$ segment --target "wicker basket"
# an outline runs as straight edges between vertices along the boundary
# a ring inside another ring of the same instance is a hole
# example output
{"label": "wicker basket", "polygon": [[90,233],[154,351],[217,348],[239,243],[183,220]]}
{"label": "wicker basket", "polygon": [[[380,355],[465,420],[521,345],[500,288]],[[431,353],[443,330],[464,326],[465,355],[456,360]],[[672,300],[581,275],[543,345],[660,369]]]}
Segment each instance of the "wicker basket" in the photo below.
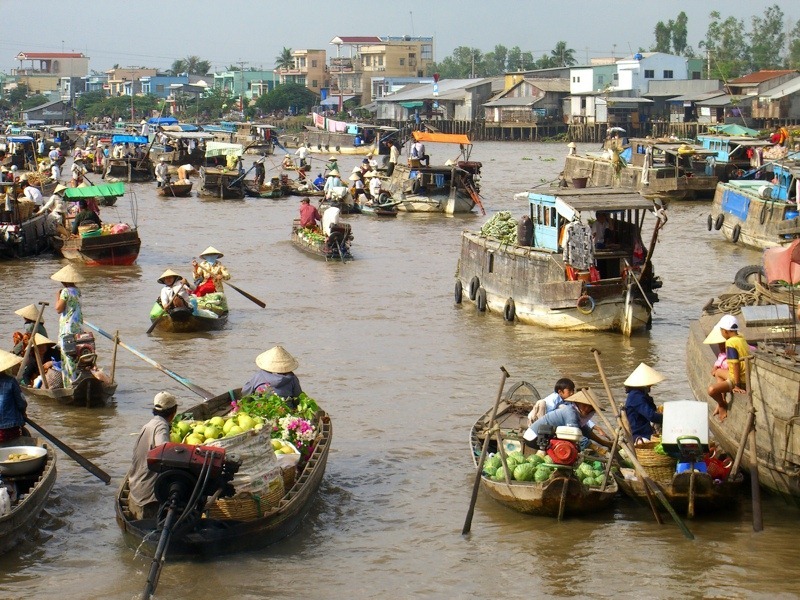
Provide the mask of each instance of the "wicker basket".
{"label": "wicker basket", "polygon": [[294,484],[296,479],[296,466],[292,466],[290,467],[282,467],[281,469],[284,487],[286,491],[290,490]]}
{"label": "wicker basket", "polygon": [[219,499],[208,509],[208,518],[239,520],[243,521],[254,520],[263,516],[265,512],[277,506],[285,493],[283,478],[277,478],[271,481],[267,492],[263,494],[256,494],[249,492],[238,493],[232,498]]}
{"label": "wicker basket", "polygon": [[675,472],[677,460],[671,457],[656,453],[653,449],[661,442],[650,442],[635,447],[637,459],[647,472],[652,479],[658,481],[664,481],[671,480]]}

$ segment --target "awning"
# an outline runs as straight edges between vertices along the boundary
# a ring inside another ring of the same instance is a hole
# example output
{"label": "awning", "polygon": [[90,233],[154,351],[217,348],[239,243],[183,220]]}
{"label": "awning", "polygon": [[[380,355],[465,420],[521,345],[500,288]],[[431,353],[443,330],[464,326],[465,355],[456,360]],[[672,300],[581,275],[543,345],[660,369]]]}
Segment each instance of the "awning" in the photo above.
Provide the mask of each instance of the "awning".
{"label": "awning", "polygon": [[67,188],[64,193],[65,199],[75,199],[93,197],[117,197],[125,195],[124,182],[115,182],[106,184],[90,186],[85,186],[74,188]]}
{"label": "awning", "polygon": [[173,125],[178,124],[178,119],[174,117],[155,117],[149,119],[148,123],[152,125]]}
{"label": "awning", "polygon": [[211,139],[214,137],[212,133],[201,131],[181,131],[177,132],[173,131],[162,131],[164,136],[170,139],[196,139],[194,140]]}
{"label": "awning", "polygon": [[342,103],[346,102],[354,98],[354,95],[346,95],[344,96],[335,95],[329,96],[325,100],[321,101],[320,106],[338,106],[341,97]]}
{"label": "awning", "polygon": [[413,131],[412,133],[415,140],[424,142],[437,143],[466,144],[470,146],[471,142],[466,134],[455,134],[437,133],[417,131]]}
{"label": "awning", "polygon": [[34,142],[34,138],[30,136],[9,136],[5,138],[7,142],[20,143],[25,143]]}
{"label": "awning", "polygon": [[403,107],[409,109],[418,108],[424,106],[424,102],[422,101],[408,101],[406,102],[400,102],[399,104]]}
{"label": "awning", "polygon": [[234,144],[222,142],[215,142],[211,141],[206,143],[206,150],[205,155],[206,157],[229,156],[241,156],[243,153],[243,146],[240,144]]}
{"label": "awning", "polygon": [[113,135],[111,140],[112,144],[128,143],[137,145],[148,144],[150,140],[145,136],[123,135],[117,135]]}

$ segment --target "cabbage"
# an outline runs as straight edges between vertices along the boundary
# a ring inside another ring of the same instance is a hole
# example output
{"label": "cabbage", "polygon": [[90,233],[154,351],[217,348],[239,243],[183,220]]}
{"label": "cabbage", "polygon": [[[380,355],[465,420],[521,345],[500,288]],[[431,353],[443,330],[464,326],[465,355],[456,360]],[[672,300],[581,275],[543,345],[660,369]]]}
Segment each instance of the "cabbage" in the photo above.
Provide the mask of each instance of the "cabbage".
{"label": "cabbage", "polygon": [[580,477],[581,475],[585,477],[592,476],[593,471],[592,466],[588,463],[585,462],[580,464],[576,470],[576,472]]}
{"label": "cabbage", "polygon": [[596,481],[593,477],[587,477],[583,480],[582,484],[588,487],[593,487],[597,485]]}
{"label": "cabbage", "polygon": [[544,463],[550,464],[554,464],[553,458],[548,455],[547,454],[544,458]]}
{"label": "cabbage", "polygon": [[601,462],[599,461],[594,461],[592,464],[593,469],[596,470],[603,470],[603,466]]}
{"label": "cabbage", "polygon": [[514,452],[509,453],[508,458],[512,458],[517,461],[518,464],[525,462],[525,458],[521,452],[519,451],[514,451]]}
{"label": "cabbage", "polygon": [[538,468],[535,472],[534,481],[539,482],[543,482],[549,479],[551,474],[551,470],[547,468]]}
{"label": "cabbage", "polygon": [[601,474],[596,478],[595,479],[596,485],[598,486],[602,486],[605,480],[605,476]]}
{"label": "cabbage", "polygon": [[531,454],[526,460],[526,462],[537,466],[543,463],[545,459],[541,456],[537,454]]}
{"label": "cabbage", "polygon": [[505,479],[505,471],[504,469],[501,465],[496,471],[492,479],[498,481],[504,481]]}
{"label": "cabbage", "polygon": [[514,479],[521,481],[533,481],[535,476],[536,468],[535,466],[529,463],[523,463],[516,467],[514,471]]}

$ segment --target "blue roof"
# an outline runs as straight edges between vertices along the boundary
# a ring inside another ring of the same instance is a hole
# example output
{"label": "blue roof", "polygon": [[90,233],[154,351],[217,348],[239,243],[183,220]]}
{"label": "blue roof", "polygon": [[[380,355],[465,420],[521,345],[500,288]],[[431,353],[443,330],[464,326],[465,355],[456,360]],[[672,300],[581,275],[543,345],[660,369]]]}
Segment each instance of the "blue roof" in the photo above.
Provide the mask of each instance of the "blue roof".
{"label": "blue roof", "polygon": [[9,142],[19,143],[32,142],[35,140],[32,136],[9,136],[5,138]]}
{"label": "blue roof", "polygon": [[148,120],[148,124],[163,125],[173,125],[178,124],[178,119],[174,117],[153,117]]}
{"label": "blue roof", "polygon": [[124,143],[141,144],[148,144],[149,140],[147,136],[124,135],[113,135],[111,140],[112,144]]}
{"label": "blue roof", "polygon": [[184,131],[189,132],[200,131],[200,127],[198,125],[192,124],[179,124],[180,128]]}

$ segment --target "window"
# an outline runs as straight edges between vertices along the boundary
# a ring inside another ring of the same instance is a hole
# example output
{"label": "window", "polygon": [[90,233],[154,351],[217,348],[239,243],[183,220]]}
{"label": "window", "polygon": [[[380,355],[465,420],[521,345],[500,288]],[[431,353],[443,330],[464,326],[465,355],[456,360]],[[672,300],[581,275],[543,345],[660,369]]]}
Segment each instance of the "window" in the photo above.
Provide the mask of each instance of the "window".
{"label": "window", "polygon": [[381,54],[378,58],[378,66],[383,66],[384,64],[384,56],[382,55]]}
{"label": "window", "polygon": [[613,80],[614,82],[618,82],[619,76],[618,78],[618,73],[614,73],[613,76]]}
{"label": "window", "polygon": [[663,73],[663,78],[666,79],[672,79],[673,77],[673,71],[671,70],[664,70]]}
{"label": "window", "polygon": [[655,78],[654,77],[654,70],[650,69],[645,69],[644,72],[644,78],[649,79]]}
{"label": "window", "polygon": [[420,51],[422,60],[426,60],[430,61],[433,60],[433,44],[423,44]]}
{"label": "window", "polygon": [[[157,84],[156,87],[156,92],[163,93],[165,90],[165,86],[162,84]],[[149,93],[150,91],[150,87],[148,84],[148,91],[144,93]]]}
{"label": "window", "polygon": [[404,58],[400,58],[399,61],[399,65],[401,66],[405,66],[405,60]]}
{"label": "window", "polygon": [[317,88],[318,86],[318,80],[312,80],[311,85],[312,88]]}
{"label": "window", "polygon": [[604,84],[604,77],[603,75],[599,75],[598,78],[598,85],[601,86]]}
{"label": "window", "polygon": [[697,80],[701,79],[701,72],[699,71],[692,71],[691,74],[691,79],[693,80]]}

